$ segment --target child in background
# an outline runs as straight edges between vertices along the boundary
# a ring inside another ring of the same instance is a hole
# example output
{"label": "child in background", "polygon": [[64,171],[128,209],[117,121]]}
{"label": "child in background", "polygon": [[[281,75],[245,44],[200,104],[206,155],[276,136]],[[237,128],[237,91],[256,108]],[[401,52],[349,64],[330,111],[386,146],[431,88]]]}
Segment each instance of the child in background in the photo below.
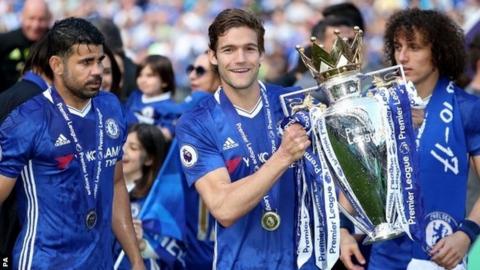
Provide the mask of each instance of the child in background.
{"label": "child in background", "polygon": [[159,127],[167,141],[170,141],[174,135],[175,123],[181,114],[181,110],[173,98],[175,91],[175,81],[174,74],[171,62],[167,57],[159,55],[150,55],[145,60],[137,69],[137,83],[139,90],[133,92],[129,98],[126,105],[128,113],[128,124],[143,123],[155,125]]}
{"label": "child in background", "polygon": [[[136,124],[131,127],[126,141],[123,147],[124,154],[123,159],[123,172],[130,198],[131,208],[134,227],[140,251],[144,259],[146,269],[183,269],[183,251],[180,247],[181,243],[177,243],[175,239],[169,237],[158,235],[153,235],[145,231],[139,218],[139,214],[143,206],[161,167],[165,158],[166,148],[166,142],[160,130],[154,126],[147,124]],[[115,263],[119,269],[130,269],[130,265],[126,257],[121,256],[122,258],[115,257]],[[116,244],[117,256],[121,252],[118,243]],[[177,249],[169,248],[176,245]]]}

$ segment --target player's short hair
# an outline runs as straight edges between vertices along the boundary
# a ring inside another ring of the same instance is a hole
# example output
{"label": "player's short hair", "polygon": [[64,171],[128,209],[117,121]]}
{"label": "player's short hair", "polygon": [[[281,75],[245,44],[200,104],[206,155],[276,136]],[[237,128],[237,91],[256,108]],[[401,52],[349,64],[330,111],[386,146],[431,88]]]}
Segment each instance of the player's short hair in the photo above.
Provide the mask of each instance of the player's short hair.
{"label": "player's short hair", "polygon": [[73,46],[82,44],[89,45],[104,45],[104,38],[98,29],[94,27],[91,23],[84,19],[80,18],[71,17],[62,20],[56,21],[54,25],[40,41],[38,45],[33,47],[32,57],[29,61],[28,65],[39,69],[49,78],[53,80],[53,72],[50,67],[49,62],[50,57],[55,55],[63,57],[69,57],[73,52]]}
{"label": "player's short hair", "polygon": [[208,31],[209,37],[209,47],[215,54],[219,37],[223,35],[232,28],[241,27],[247,27],[253,30],[257,33],[257,43],[259,51],[262,53],[265,51],[264,44],[264,38],[265,30],[260,19],[255,15],[251,12],[240,9],[225,9],[217,15],[213,22],[209,27]]}
{"label": "player's short hair", "polygon": [[426,43],[431,45],[433,65],[438,68],[440,75],[448,77],[452,79],[457,79],[463,72],[465,64],[466,54],[464,44],[464,37],[463,30],[452,20],[446,15],[437,11],[431,10],[422,10],[414,8],[400,11],[392,15],[387,22],[384,41],[385,55],[388,61],[392,64],[396,64],[395,57],[395,41],[399,34],[403,34],[409,42],[415,39],[415,33],[420,34]]}

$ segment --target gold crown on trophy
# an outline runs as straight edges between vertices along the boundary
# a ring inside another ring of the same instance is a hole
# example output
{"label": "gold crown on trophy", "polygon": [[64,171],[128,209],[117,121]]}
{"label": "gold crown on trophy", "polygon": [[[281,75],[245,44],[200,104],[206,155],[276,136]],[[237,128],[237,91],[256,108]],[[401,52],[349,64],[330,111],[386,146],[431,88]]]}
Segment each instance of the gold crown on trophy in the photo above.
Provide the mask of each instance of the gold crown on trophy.
{"label": "gold crown on trophy", "polygon": [[317,44],[315,36],[310,38],[312,45],[310,58],[305,55],[304,47],[298,46],[296,48],[299,53],[302,60],[306,66],[311,72],[318,83],[322,83],[332,77],[351,71],[359,71],[362,63],[362,49],[363,31],[358,27],[354,27],[355,36],[353,40],[350,44],[346,38],[342,38],[339,31],[335,29],[336,38],[330,53],[324,50],[323,45]]}

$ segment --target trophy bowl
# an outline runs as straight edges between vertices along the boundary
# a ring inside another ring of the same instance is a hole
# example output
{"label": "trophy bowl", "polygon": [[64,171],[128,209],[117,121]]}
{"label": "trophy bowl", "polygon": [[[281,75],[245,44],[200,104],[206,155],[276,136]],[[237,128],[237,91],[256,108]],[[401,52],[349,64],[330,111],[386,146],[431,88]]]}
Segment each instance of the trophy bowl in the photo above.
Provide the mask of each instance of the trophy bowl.
{"label": "trophy bowl", "polygon": [[368,235],[364,243],[368,243],[395,238],[403,235],[403,230],[391,223],[391,219],[387,218],[387,193],[388,181],[386,135],[387,128],[383,116],[384,107],[375,98],[368,96],[361,96],[361,81],[355,73],[347,73],[342,76],[338,76],[325,82],[323,86],[328,96],[330,105],[325,113],[325,126],[326,133],[322,142],[327,158],[335,173],[338,185],[354,210],[352,214],[343,207],[339,209]]}

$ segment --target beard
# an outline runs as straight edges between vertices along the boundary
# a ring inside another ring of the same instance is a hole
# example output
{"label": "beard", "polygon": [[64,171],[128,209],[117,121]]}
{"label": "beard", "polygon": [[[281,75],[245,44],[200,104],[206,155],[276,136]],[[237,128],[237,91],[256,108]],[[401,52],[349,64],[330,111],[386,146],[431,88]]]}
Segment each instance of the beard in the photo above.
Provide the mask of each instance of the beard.
{"label": "beard", "polygon": [[82,83],[76,80],[67,70],[62,77],[63,82],[66,88],[72,95],[84,100],[87,100],[97,95],[100,90],[101,86],[102,80],[101,76],[95,76]]}

